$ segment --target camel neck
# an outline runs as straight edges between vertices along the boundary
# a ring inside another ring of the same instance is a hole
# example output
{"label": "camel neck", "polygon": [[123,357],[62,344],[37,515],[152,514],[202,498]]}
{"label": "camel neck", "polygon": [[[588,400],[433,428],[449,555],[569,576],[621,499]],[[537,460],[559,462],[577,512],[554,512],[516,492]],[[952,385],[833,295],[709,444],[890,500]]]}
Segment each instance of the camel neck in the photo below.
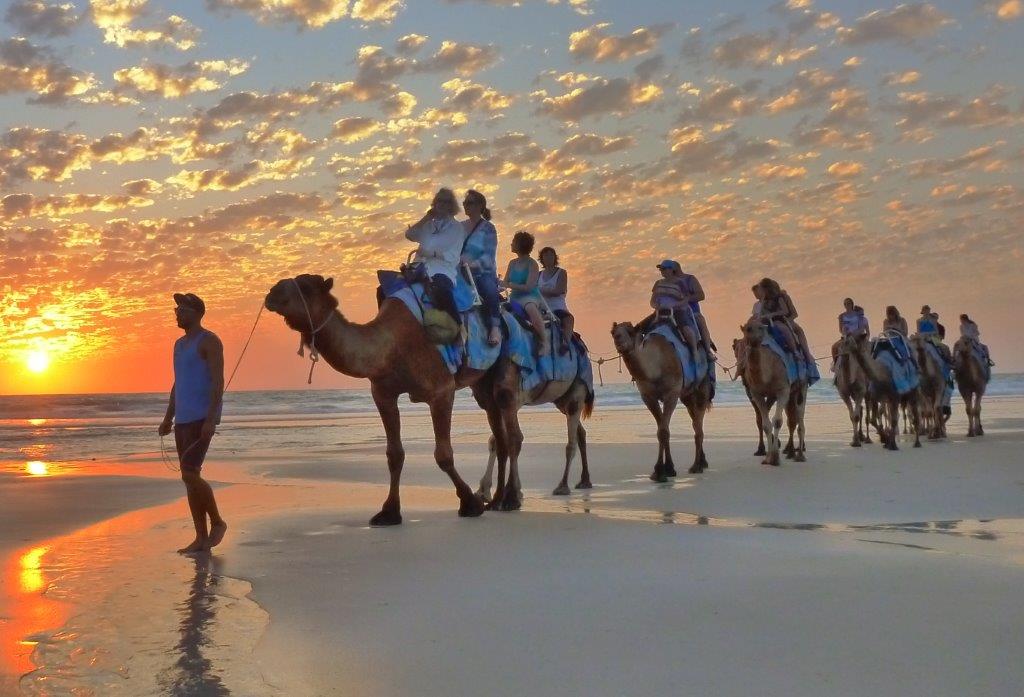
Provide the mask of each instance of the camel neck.
{"label": "camel neck", "polygon": [[346,375],[361,378],[372,378],[385,373],[388,369],[389,353],[382,344],[382,331],[372,323],[363,325],[350,322],[335,309],[332,316],[316,335],[316,349],[332,368]]}

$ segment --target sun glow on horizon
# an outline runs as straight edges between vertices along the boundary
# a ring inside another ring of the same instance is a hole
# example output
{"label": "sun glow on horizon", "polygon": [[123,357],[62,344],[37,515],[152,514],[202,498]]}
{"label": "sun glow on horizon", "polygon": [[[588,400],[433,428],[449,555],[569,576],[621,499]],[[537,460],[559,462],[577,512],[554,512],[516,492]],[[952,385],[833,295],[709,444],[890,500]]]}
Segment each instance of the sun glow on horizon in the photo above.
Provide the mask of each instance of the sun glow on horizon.
{"label": "sun glow on horizon", "polygon": [[28,353],[26,360],[26,364],[29,371],[33,373],[40,374],[46,371],[50,364],[50,358],[48,353],[43,350],[34,350]]}
{"label": "sun glow on horizon", "polygon": [[47,463],[42,461],[28,461],[25,466],[26,471],[29,475],[36,476],[45,476],[49,474],[49,468]]}

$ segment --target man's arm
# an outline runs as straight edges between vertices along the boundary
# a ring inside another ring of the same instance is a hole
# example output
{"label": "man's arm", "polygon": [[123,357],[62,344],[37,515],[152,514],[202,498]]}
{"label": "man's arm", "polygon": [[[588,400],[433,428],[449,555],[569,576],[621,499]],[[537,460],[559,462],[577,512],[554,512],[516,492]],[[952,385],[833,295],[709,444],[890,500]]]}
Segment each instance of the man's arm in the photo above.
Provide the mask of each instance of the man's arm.
{"label": "man's arm", "polygon": [[224,372],[223,345],[219,338],[209,332],[204,339],[201,349],[204,358],[207,362],[210,371],[212,386],[212,391],[209,411],[203,423],[202,434],[203,438],[212,438],[217,424],[224,392]]}
{"label": "man's arm", "polygon": [[158,435],[165,436],[171,432],[173,419],[175,412],[175,389],[173,383],[169,396],[168,406],[163,420],[158,429]]}
{"label": "man's arm", "polygon": [[705,293],[699,281],[695,276],[691,275],[692,283],[692,291],[690,301],[703,302],[705,299]]}

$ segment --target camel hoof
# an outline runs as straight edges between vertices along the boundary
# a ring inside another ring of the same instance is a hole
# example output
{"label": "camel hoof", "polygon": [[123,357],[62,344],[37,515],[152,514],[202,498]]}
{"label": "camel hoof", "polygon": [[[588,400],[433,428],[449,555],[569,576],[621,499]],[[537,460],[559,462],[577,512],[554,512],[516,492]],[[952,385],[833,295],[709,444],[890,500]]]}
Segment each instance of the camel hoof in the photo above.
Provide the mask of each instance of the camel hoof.
{"label": "camel hoof", "polygon": [[677,472],[673,466],[668,466],[665,471],[665,476],[670,478],[677,477]]}
{"label": "camel hoof", "polygon": [[517,511],[521,509],[521,500],[517,494],[513,492],[511,492],[502,498],[499,510],[504,512]]}
{"label": "camel hoof", "polygon": [[474,495],[471,497],[463,500],[458,511],[459,517],[479,517],[484,513],[486,506],[485,502],[479,497]]}
{"label": "camel hoof", "polygon": [[567,484],[562,484],[553,490],[552,495],[557,496],[568,496],[571,492]]}
{"label": "camel hoof", "polygon": [[762,457],[766,455],[766,451],[764,447],[759,447],[756,452],[755,450],[754,456],[762,456]]}
{"label": "camel hoof", "polygon": [[975,437],[975,433],[973,432],[968,432],[966,436],[966,437],[970,438],[974,438]]}
{"label": "camel hoof", "polygon": [[400,512],[387,510],[380,510],[380,512],[372,517],[369,523],[371,527],[385,527],[399,525],[403,522]]}
{"label": "camel hoof", "polygon": [[663,471],[656,469],[649,477],[651,481],[658,483],[666,483],[668,480]]}
{"label": "camel hoof", "polygon": [[687,470],[691,474],[698,474],[703,473],[704,467],[697,463]]}
{"label": "camel hoof", "polygon": [[976,432],[978,436],[981,436],[985,435],[984,430],[979,426]]}
{"label": "camel hoof", "polygon": [[797,462],[806,462],[806,458],[804,454],[802,453],[797,453],[794,459]]}
{"label": "camel hoof", "polygon": [[921,443],[919,441],[915,441],[914,445],[913,446],[914,448],[918,448],[922,447]]}
{"label": "camel hoof", "polygon": [[588,489],[592,489],[593,487],[592,483],[588,480],[582,480],[574,487],[577,489],[582,489],[580,490]]}
{"label": "camel hoof", "polygon": [[476,497],[486,504],[490,503],[492,499],[489,493],[482,490],[478,490],[474,493]]}

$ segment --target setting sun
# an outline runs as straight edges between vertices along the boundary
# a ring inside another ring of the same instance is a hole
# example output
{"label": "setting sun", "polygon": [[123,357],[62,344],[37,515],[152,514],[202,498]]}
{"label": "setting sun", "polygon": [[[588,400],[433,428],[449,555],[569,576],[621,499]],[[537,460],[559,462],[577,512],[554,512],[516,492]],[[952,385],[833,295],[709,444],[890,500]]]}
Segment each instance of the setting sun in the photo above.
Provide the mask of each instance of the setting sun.
{"label": "setting sun", "polygon": [[49,367],[50,361],[49,355],[43,351],[37,350],[29,353],[27,359],[27,366],[30,371],[34,373],[42,373]]}

